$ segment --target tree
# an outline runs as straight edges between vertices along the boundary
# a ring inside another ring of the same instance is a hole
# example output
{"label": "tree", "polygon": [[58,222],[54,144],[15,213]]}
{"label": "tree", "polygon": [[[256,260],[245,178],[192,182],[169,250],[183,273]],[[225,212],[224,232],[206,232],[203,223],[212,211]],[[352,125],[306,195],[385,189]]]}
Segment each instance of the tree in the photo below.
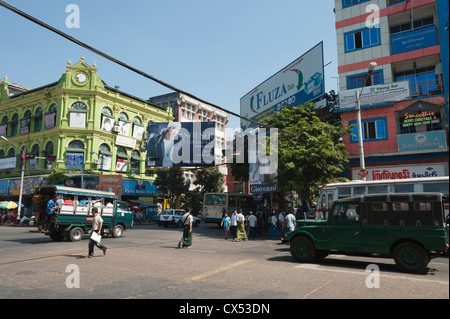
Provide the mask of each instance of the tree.
{"label": "tree", "polygon": [[190,183],[184,179],[180,166],[173,166],[166,170],[161,170],[157,172],[157,176],[153,184],[160,189],[164,194],[168,194],[169,199],[172,205],[175,201],[176,197],[180,196],[186,193],[189,189]]}
{"label": "tree", "polygon": [[[296,191],[302,200],[311,200],[313,195],[317,192],[319,186],[328,182],[332,179],[342,175],[344,169],[348,163],[345,147],[342,141],[342,136],[349,133],[349,128],[345,128],[341,125],[325,123],[317,117],[312,102],[298,106],[285,106],[282,110],[266,120],[268,126],[279,128],[278,143],[278,167],[277,172],[278,190],[284,195],[292,191]],[[280,130],[291,132],[291,134]]]}
{"label": "tree", "polygon": [[50,185],[64,185],[65,183],[69,177],[63,173],[60,169],[56,168],[54,168],[48,176],[43,179]]}
{"label": "tree", "polygon": [[199,187],[202,193],[209,192],[223,192],[224,188],[224,178],[223,174],[219,171],[218,167],[211,169],[206,169],[198,170],[197,173],[196,180],[192,183]]}

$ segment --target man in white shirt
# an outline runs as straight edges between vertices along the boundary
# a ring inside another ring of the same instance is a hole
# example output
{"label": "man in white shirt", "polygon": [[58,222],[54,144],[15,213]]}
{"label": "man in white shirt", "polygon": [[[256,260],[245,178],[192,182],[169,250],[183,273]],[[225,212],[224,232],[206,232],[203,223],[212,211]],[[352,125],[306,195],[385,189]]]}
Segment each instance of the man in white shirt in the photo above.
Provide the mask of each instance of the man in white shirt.
{"label": "man in white shirt", "polygon": [[[92,232],[94,232],[101,236],[101,232],[103,223],[103,219],[101,217],[98,213],[98,209],[99,208],[95,207],[92,210],[93,215],[94,215],[92,223]],[[95,245],[103,251],[103,255],[107,254],[106,253],[107,247],[106,247],[98,241],[94,240],[95,239],[90,238],[89,243],[89,252],[88,257],[91,258],[93,257],[94,249],[94,245]]]}
{"label": "man in white shirt", "polygon": [[294,216],[292,211],[289,211],[288,215],[286,216],[287,224],[287,228],[289,232],[294,231],[296,226],[296,217]]}
{"label": "man in white shirt", "polygon": [[249,234],[249,238],[255,238],[256,236],[257,223],[258,219],[257,218],[253,213],[254,212],[250,211],[250,214],[248,218],[249,226],[250,227]]}

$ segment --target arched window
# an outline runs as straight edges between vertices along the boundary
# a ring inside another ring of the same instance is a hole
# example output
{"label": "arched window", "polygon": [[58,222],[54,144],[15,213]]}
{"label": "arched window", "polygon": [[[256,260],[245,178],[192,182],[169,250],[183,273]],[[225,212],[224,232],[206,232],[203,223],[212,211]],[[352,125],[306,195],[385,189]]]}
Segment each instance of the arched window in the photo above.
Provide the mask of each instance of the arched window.
{"label": "arched window", "polygon": [[115,120],[112,112],[110,108],[105,106],[105,107],[102,108],[101,130],[108,132],[112,132],[114,125]]}
{"label": "arched window", "polygon": [[131,173],[137,175],[141,174],[140,173],[140,167],[142,159],[141,160],[140,154],[137,150],[133,150],[131,153]]}
{"label": "arched window", "polygon": [[112,155],[111,149],[108,144],[104,143],[99,146],[98,170],[99,169],[103,171],[104,170],[109,170],[111,169],[112,157],[113,153]]}
{"label": "arched window", "polygon": [[45,129],[48,130],[54,128],[56,124],[57,106],[54,102],[50,107],[48,113],[47,112],[44,116],[45,120]]}
{"label": "arched window", "polygon": [[116,172],[124,173],[126,172],[126,168],[122,171],[123,166],[128,163],[128,158],[126,150],[122,147],[118,147],[116,157],[117,157],[116,162]]}
{"label": "arched window", "polygon": [[40,132],[42,129],[43,110],[43,109],[39,107],[36,112],[33,118],[33,128],[34,132]]}
{"label": "arched window", "polygon": [[133,138],[140,140],[142,139],[144,131],[144,127],[141,120],[138,116],[135,116],[133,119]]}
{"label": "arched window", "polygon": [[87,108],[87,106],[83,103],[78,101],[78,102],[73,103],[69,111],[70,124],[68,125],[72,128],[86,128]]}
{"label": "arched window", "polygon": [[0,158],[4,158],[5,153],[3,149],[1,149],[0,152]]}
{"label": "arched window", "polygon": [[84,166],[84,150],[85,146],[83,142],[79,140],[74,140],[69,143],[67,148],[66,151],[66,168],[79,169],[83,168]]}
{"label": "arched window", "polygon": [[119,120],[118,125],[119,123],[119,129],[118,134],[121,135],[125,136],[129,136],[130,132],[131,124],[128,118],[128,115],[124,112],[120,112],[119,115]]}
{"label": "arched window", "polygon": [[24,116],[20,121],[20,134],[22,135],[30,133],[31,114],[31,110],[27,110],[24,115]]}
{"label": "arched window", "polygon": [[11,123],[11,136],[17,136],[18,132],[18,119],[19,117],[17,113],[16,113],[12,116]]}
{"label": "arched window", "polygon": [[7,136],[8,119],[8,117],[6,116],[4,116],[1,122],[0,127],[0,136],[8,137]]}

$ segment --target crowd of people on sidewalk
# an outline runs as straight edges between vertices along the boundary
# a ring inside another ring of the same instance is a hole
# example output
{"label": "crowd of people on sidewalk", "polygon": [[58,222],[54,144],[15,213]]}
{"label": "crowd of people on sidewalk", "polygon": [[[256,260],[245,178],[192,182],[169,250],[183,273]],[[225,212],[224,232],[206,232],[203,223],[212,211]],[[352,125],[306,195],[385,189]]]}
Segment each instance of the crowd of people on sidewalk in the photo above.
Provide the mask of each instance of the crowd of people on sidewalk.
{"label": "crowd of people on sidewalk", "polygon": [[296,226],[296,220],[305,218],[305,214],[309,213],[310,209],[308,205],[306,204],[296,209],[292,208],[287,209],[273,210],[267,220],[265,220],[262,208],[255,211],[257,212],[249,211],[246,215],[242,209],[232,211],[230,217],[225,210],[222,212],[222,216],[221,226],[224,230],[224,238],[228,239],[229,237],[235,241],[260,238],[264,227],[267,227],[271,237],[280,237],[281,239],[285,238],[287,233],[294,230]]}

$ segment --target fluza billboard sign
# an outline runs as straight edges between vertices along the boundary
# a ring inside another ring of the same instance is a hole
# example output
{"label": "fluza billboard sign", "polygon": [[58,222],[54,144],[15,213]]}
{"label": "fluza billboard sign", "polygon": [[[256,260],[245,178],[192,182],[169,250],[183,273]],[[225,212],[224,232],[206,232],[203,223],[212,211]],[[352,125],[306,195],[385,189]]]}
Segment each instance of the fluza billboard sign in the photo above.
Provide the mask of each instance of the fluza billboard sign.
{"label": "fluza billboard sign", "polygon": [[[286,103],[291,106],[298,106],[299,104],[312,101],[322,96],[325,92],[324,80],[323,47],[323,42],[320,43],[277,73],[246,94],[240,101],[240,115],[262,123],[265,118],[280,110]],[[241,120],[241,126],[243,130],[254,125],[248,121]]]}
{"label": "fluza billboard sign", "polygon": [[151,161],[155,163],[154,167],[170,167],[174,165],[187,166],[193,167],[196,166],[214,166],[215,126],[215,122],[171,122],[169,123],[149,123],[148,128],[147,156]]}

